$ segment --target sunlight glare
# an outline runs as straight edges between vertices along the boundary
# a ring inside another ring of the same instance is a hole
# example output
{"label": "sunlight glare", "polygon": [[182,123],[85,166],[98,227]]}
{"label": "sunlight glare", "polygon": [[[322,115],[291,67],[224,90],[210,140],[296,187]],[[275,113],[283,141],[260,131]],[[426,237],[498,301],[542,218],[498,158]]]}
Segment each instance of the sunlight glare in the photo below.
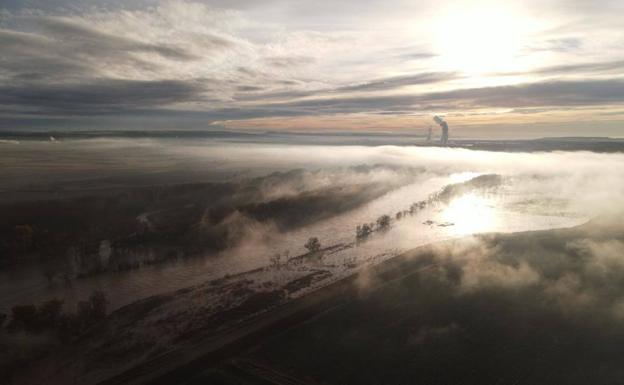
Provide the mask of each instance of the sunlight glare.
{"label": "sunlight glare", "polygon": [[490,72],[508,71],[514,68],[516,58],[526,42],[527,36],[531,28],[531,20],[514,12],[510,9],[483,6],[483,7],[450,10],[439,17],[435,24],[435,43],[440,56],[441,65],[451,70],[460,71],[471,74],[479,74]]}
{"label": "sunlight glare", "polygon": [[443,211],[441,216],[442,220],[449,224],[448,231],[454,235],[465,235],[483,232],[491,231],[495,228],[497,219],[495,211],[490,201],[486,198],[473,192],[452,200],[449,204]]}

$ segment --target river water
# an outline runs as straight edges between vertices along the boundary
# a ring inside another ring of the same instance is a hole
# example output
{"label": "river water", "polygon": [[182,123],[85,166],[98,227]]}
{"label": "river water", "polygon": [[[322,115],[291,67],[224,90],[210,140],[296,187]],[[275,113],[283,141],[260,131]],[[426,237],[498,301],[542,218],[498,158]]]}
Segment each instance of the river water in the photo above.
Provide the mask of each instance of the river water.
{"label": "river water", "polygon": [[34,303],[51,298],[62,299],[68,309],[73,309],[77,301],[84,300],[94,290],[103,290],[109,298],[111,310],[145,297],[194,285],[229,274],[234,274],[269,265],[271,256],[278,253],[294,256],[305,253],[304,244],[310,236],[317,236],[324,247],[342,244],[346,246],[331,254],[325,263],[366,262],[381,260],[418,246],[451,238],[486,232],[513,232],[568,227],[584,223],[590,217],[570,210],[565,199],[537,190],[526,189],[523,181],[507,178],[504,184],[495,190],[467,192],[455,197],[447,204],[431,205],[414,215],[393,221],[389,231],[376,232],[365,242],[354,243],[356,225],[373,222],[381,215],[387,214],[394,218],[396,212],[408,209],[412,203],[424,200],[448,184],[463,182],[479,175],[471,171],[444,175],[425,175],[422,179],[392,191],[356,209],[290,232],[274,235],[270,242],[247,242],[241,246],[218,255],[210,255],[145,267],[137,270],[104,274],[76,280],[69,286],[62,283],[49,284],[39,267],[31,266],[0,272],[0,310],[6,311],[16,304]]}

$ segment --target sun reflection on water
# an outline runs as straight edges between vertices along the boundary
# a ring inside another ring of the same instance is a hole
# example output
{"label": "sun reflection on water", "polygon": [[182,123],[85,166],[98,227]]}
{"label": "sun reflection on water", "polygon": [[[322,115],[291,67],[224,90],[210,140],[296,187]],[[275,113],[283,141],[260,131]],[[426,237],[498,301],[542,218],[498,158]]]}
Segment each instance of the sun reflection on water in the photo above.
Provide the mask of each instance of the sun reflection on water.
{"label": "sun reflection on water", "polygon": [[455,235],[465,235],[483,232],[492,231],[497,227],[499,218],[492,201],[486,197],[475,193],[468,193],[451,201],[444,209],[441,214],[442,224],[448,226],[448,233]]}

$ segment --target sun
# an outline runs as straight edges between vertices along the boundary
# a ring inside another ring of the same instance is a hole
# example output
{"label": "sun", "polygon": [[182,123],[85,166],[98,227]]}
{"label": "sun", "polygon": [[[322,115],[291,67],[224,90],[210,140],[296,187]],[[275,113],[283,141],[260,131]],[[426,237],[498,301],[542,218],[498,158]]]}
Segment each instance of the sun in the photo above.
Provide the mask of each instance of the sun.
{"label": "sun", "polygon": [[521,52],[533,27],[531,19],[520,14],[515,10],[493,6],[489,7],[482,6],[474,8],[461,8],[446,11],[438,17],[434,23],[434,46],[439,55],[440,65],[449,70],[459,71],[469,74],[477,74],[513,70],[517,65],[517,58]]}

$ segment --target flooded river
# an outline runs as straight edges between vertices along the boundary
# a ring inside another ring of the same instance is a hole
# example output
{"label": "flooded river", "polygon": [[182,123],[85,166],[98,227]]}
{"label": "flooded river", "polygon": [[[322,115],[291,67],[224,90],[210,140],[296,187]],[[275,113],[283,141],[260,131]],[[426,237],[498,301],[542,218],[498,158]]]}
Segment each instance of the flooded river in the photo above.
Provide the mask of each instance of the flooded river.
{"label": "flooded river", "polygon": [[[486,232],[513,232],[568,227],[583,223],[590,218],[586,215],[570,210],[565,199],[552,196],[550,192],[527,189],[518,179],[506,178],[504,184],[494,190],[466,192],[454,197],[448,203],[431,205],[415,214],[396,220],[394,213],[408,209],[412,203],[423,201],[449,184],[464,182],[479,175],[470,171],[443,175],[423,175],[422,179],[392,191],[356,209],[290,232],[278,234],[268,243],[250,242],[218,255],[209,255],[160,264],[129,271],[103,274],[74,280],[70,286],[59,282],[50,285],[39,267],[24,267],[0,272],[0,310],[5,311],[17,304],[38,302],[50,298],[61,298],[69,309],[73,309],[77,301],[84,300],[94,290],[103,290],[109,298],[111,310],[145,297],[194,285],[229,274],[234,274],[269,265],[271,257],[278,252],[285,258],[305,254],[304,244],[309,237],[317,236],[324,247],[342,245],[326,257],[325,263],[339,265],[347,262],[361,264],[378,262],[415,247],[451,238]],[[380,215],[389,215],[394,219],[388,231],[374,233],[366,242],[355,243],[355,227],[360,224],[374,222]]]}

